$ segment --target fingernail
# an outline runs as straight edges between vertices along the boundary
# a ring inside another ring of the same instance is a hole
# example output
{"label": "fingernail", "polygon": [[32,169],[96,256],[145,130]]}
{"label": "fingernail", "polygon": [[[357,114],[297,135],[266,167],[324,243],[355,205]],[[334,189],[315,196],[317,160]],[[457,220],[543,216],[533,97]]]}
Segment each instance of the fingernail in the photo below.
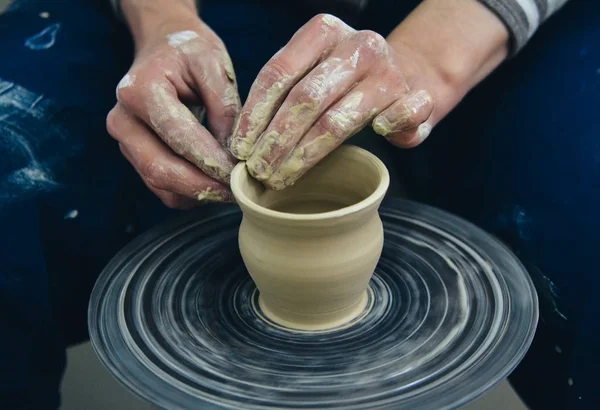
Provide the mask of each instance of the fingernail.
{"label": "fingernail", "polygon": [[244,161],[248,159],[252,153],[252,145],[245,139],[237,137],[233,137],[231,141],[229,149],[233,156],[240,160]]}
{"label": "fingernail", "polygon": [[[399,118],[396,124],[395,132],[399,132],[408,131],[427,119],[429,117],[433,100],[428,92],[424,90],[417,90],[419,91],[410,92],[405,98],[404,102],[405,112],[399,116]],[[423,132],[427,132],[427,127],[423,127]],[[429,131],[431,131],[431,127],[429,127]],[[427,134],[423,139],[427,138]]]}
{"label": "fingernail", "polygon": [[411,116],[415,116],[420,112],[425,109],[429,109],[429,106],[432,104],[433,100],[431,96],[427,91],[423,90],[417,90],[419,91],[412,92],[407,95],[405,105],[407,110],[410,112]]}
{"label": "fingernail", "polygon": [[248,171],[252,177],[258,180],[262,181],[268,179],[272,174],[270,165],[267,162],[260,158],[251,157],[246,163]]}
{"label": "fingernail", "polygon": [[391,123],[385,115],[380,115],[375,118],[372,123],[372,127],[374,132],[382,136],[386,137],[394,131],[394,124]]}
{"label": "fingernail", "polygon": [[428,123],[427,122],[419,125],[417,129],[417,135],[421,142],[425,140],[430,134],[432,130],[432,126]]}
{"label": "fingernail", "polygon": [[285,181],[283,179],[279,178],[270,178],[264,182],[266,186],[272,190],[276,191],[283,190],[287,186]]}
{"label": "fingernail", "polygon": [[231,192],[224,190],[216,189],[216,190],[211,187],[199,191],[196,195],[197,200],[203,202],[232,202],[232,196]]}
{"label": "fingernail", "polygon": [[398,101],[397,106],[385,111],[374,119],[372,123],[372,127],[376,133],[385,137],[392,133],[403,132],[413,129],[428,118],[431,112],[433,100],[430,94],[424,90],[412,91],[402,99]]}

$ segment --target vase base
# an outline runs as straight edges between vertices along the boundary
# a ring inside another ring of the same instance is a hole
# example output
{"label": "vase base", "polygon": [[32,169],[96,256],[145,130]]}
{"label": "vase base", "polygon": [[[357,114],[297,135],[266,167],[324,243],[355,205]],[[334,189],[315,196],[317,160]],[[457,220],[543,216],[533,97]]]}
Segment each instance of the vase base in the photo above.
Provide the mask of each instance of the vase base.
{"label": "vase base", "polygon": [[300,314],[273,307],[260,295],[258,297],[258,306],[254,305],[253,308],[257,310],[256,314],[270,324],[290,331],[301,332],[318,332],[337,331],[348,327],[358,322],[361,318],[365,316],[372,307],[373,301],[373,291],[369,287],[354,303],[338,311],[321,314]]}

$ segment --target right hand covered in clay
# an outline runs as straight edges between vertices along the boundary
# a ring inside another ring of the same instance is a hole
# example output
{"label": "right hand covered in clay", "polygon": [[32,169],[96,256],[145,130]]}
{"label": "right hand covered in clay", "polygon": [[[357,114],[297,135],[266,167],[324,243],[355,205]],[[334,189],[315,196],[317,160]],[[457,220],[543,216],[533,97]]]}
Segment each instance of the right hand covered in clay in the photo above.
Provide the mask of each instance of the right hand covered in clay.
{"label": "right hand covered in clay", "polygon": [[[193,5],[182,2],[168,2],[165,7],[147,7],[137,2],[124,0],[122,6],[136,43],[136,55],[133,65],[117,86],[117,103],[106,119],[108,131],[119,143],[121,152],[135,168],[147,186],[169,207],[185,209],[193,207],[203,201],[230,202],[232,198],[228,185],[230,173],[237,162],[224,147],[241,107],[234,71],[224,44],[212,30],[198,18]],[[205,109],[210,131],[201,125],[199,112]]]}
{"label": "right hand covered in clay", "polygon": [[286,46],[271,58],[258,75],[251,89],[231,138],[230,149],[235,157],[246,162],[249,174],[271,189],[280,190],[292,185],[310,169],[350,137],[370,124],[374,131],[398,147],[411,148],[421,144],[439,121],[447,115],[468,91],[507,56],[509,34],[501,20],[479,1],[425,0],[386,38],[373,31],[354,29],[335,16],[325,14],[316,16],[298,30]]}

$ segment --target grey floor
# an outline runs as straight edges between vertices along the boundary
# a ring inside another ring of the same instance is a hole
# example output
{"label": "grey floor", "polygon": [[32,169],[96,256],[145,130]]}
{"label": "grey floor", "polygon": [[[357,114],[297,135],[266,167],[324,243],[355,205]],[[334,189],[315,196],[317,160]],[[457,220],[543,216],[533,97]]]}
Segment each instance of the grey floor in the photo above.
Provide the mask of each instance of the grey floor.
{"label": "grey floor", "polygon": [[[63,405],[61,410],[156,410],[157,408],[139,399],[119,384],[102,365],[96,357],[89,343],[87,343],[68,350],[68,365],[62,389],[63,397]],[[463,408],[463,410],[527,410],[518,397],[507,382],[503,382],[474,402]]]}
{"label": "grey floor", "polygon": [[[119,384],[108,372],[97,359],[90,345],[88,343],[72,348],[68,352],[68,366],[62,387],[63,401],[62,410],[157,410],[152,405],[139,399]],[[465,407],[466,410],[528,410],[523,404],[507,382],[503,382],[478,400]],[[9,2],[11,0],[0,0],[0,13]]]}

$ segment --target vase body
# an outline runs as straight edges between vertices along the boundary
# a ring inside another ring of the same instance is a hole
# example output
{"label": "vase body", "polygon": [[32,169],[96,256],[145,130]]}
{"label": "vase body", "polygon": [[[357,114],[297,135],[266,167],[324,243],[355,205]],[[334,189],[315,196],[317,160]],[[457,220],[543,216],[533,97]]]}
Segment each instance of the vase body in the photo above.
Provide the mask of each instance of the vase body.
{"label": "vase body", "polygon": [[272,321],[287,328],[302,330],[323,330],[341,326],[351,321],[365,310],[367,303],[367,288],[382,251],[383,243],[383,229],[378,209],[389,184],[389,176],[382,162],[367,151],[351,146],[342,146],[314,167],[293,186],[280,191],[265,190],[262,185],[249,176],[243,163],[237,165],[232,174],[232,190],[244,214],[239,233],[240,251],[247,269],[258,289],[261,310]]}

